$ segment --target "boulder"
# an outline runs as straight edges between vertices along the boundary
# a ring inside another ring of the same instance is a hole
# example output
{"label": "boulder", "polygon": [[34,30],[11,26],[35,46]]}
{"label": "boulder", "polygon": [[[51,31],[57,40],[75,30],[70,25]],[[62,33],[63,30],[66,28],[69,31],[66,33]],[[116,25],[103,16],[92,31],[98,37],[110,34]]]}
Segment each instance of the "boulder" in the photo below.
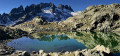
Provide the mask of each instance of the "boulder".
{"label": "boulder", "polygon": [[13,56],[30,56],[30,54],[28,52],[24,51],[17,50],[15,53],[11,54]]}
{"label": "boulder", "polygon": [[1,44],[0,45],[0,55],[4,55],[11,54],[14,52],[14,48],[6,46],[7,45]]}
{"label": "boulder", "polygon": [[37,16],[39,17],[36,17],[32,20],[34,20],[36,24],[40,25],[44,25],[48,23],[43,19],[44,18]]}
{"label": "boulder", "polygon": [[110,49],[108,48],[106,48],[102,45],[98,45],[93,49],[101,52],[102,52],[102,51],[109,54],[110,53]]}
{"label": "boulder", "polygon": [[44,54],[44,50],[40,50],[39,52],[39,56],[42,56]]}

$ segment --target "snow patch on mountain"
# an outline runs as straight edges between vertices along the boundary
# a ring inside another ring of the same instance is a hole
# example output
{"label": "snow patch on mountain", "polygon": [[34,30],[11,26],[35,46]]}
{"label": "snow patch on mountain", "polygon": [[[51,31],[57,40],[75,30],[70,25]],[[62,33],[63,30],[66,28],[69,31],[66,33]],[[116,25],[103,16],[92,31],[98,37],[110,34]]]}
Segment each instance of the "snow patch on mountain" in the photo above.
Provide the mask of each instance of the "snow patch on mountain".
{"label": "snow patch on mountain", "polygon": [[12,24],[16,25],[21,23],[24,22],[32,20],[32,18],[33,18],[37,16],[42,16],[44,19],[45,20],[50,22],[54,21],[58,21],[65,20],[69,17],[71,17],[75,15],[79,15],[78,14],[73,12],[73,10],[70,6],[66,5],[61,5],[61,4],[57,6],[59,7],[57,7],[52,3],[39,3],[41,4],[35,5],[33,4],[29,6],[26,6],[24,10],[23,6],[21,6],[17,8],[13,8],[9,14],[0,15],[0,24],[8,25],[12,25],[10,24],[14,25]]}
{"label": "snow patch on mountain", "polygon": [[76,16],[81,14],[83,12],[79,11],[77,12],[71,12],[71,15]]}

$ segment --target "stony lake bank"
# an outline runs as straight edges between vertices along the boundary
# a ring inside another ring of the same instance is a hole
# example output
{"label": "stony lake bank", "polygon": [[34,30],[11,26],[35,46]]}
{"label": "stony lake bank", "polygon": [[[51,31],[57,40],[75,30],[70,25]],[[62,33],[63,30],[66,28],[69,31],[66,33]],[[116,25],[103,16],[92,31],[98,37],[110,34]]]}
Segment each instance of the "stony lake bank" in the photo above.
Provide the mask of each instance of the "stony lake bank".
{"label": "stony lake bank", "polygon": [[[43,35],[43,34],[48,35],[46,34],[53,35],[59,34],[57,35],[65,34],[70,38],[76,39],[76,40],[81,42],[85,44],[88,48],[88,49],[79,50],[79,49],[75,51],[67,51],[55,52],[51,52],[47,53],[43,50],[38,51],[40,52],[34,51],[31,52],[33,53],[26,52],[28,51],[15,50],[15,49],[14,47],[10,47],[6,45],[6,43],[12,41],[14,39],[19,39],[17,38],[10,38],[2,40],[0,40],[1,44],[0,47],[1,51],[0,49],[0,55],[3,56],[113,56],[114,53],[119,51],[119,33],[114,33],[110,34],[99,32],[98,33],[92,32],[45,32],[43,33],[35,33],[30,35],[34,37],[30,37],[33,38],[35,38],[36,40],[36,38],[41,40],[43,38],[39,37]],[[24,34],[23,36],[28,36],[26,35],[25,34],[27,33],[25,32],[21,34]],[[103,43],[105,44],[103,44],[99,41],[103,40],[104,41]],[[116,44],[118,43],[118,45],[114,45],[113,42],[117,43]],[[47,40],[48,40],[52,39],[51,40],[54,38],[47,38]],[[113,41],[108,43],[107,43],[108,41]],[[18,32],[19,34],[22,32]],[[89,38],[87,37],[92,36]],[[18,37],[21,38],[21,36]],[[111,36],[111,38],[108,37]],[[103,35],[102,37],[100,36]],[[97,42],[98,40],[98,44]],[[87,38],[89,39],[86,39]],[[98,45],[99,44],[101,45]],[[111,44],[113,45],[110,45]]]}
{"label": "stony lake bank", "polygon": [[[120,30],[120,4],[114,3],[116,4],[104,5],[90,6],[78,15],[77,16],[69,17],[68,19],[58,22],[48,22],[44,20],[43,19],[43,18],[38,16],[33,19],[34,20],[28,21],[17,25],[11,26],[13,27],[9,27],[2,25],[0,27],[0,43],[1,41],[0,50],[0,55],[3,56],[114,56],[111,54],[115,53],[110,50],[113,48],[113,50],[117,51],[119,50],[119,33],[117,33],[117,34],[113,32],[115,32]],[[55,52],[46,53],[42,50],[38,51],[40,52],[33,51],[32,53],[28,53],[27,51],[14,51],[16,50],[12,47],[6,46],[5,43],[6,43],[13,40],[13,39],[17,39],[22,37],[23,36],[31,35],[36,32],[43,32],[45,31],[78,31],[105,31],[103,32],[108,31],[113,33],[115,34],[111,35],[111,34],[106,35],[106,33],[94,33],[96,32],[90,33],[89,32],[82,34],[83,33],[78,33],[82,36],[74,37],[78,34],[75,34],[75,36],[71,34],[69,34],[70,37],[79,40],[85,44],[88,44],[85,46],[93,47],[91,48],[81,50],[71,51],[72,52],[67,51]],[[112,46],[111,43],[115,43],[113,44],[116,46],[112,47],[109,49],[108,46]],[[104,47],[102,43],[103,41],[107,46]],[[89,44],[90,41],[95,44]],[[102,40],[102,42],[97,42],[100,40]],[[98,40],[94,41],[96,38],[97,36],[97,39]],[[100,44],[100,45],[97,44],[101,43]],[[107,40],[109,39],[110,41]],[[92,46],[95,45],[94,47]],[[117,48],[118,48],[118,49],[114,49]],[[109,41],[110,43],[108,43]],[[70,36],[71,35],[73,36]],[[88,38],[89,37],[91,38]]]}

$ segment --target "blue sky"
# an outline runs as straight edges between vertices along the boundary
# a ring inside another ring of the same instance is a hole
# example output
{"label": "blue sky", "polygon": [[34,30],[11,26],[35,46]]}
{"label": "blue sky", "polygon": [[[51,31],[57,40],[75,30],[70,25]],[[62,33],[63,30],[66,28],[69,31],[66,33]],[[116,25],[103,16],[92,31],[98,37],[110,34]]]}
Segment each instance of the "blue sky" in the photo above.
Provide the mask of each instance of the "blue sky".
{"label": "blue sky", "polygon": [[82,11],[87,7],[91,5],[95,5],[104,4],[108,4],[106,5],[116,3],[120,3],[120,0],[0,0],[0,13],[6,12],[4,13],[9,13],[12,8],[15,8],[21,5],[25,6],[24,7],[31,4],[38,4],[42,2],[44,3],[48,3],[51,2],[55,4],[55,5],[62,4],[66,5],[64,4],[69,5],[73,8],[74,11]]}

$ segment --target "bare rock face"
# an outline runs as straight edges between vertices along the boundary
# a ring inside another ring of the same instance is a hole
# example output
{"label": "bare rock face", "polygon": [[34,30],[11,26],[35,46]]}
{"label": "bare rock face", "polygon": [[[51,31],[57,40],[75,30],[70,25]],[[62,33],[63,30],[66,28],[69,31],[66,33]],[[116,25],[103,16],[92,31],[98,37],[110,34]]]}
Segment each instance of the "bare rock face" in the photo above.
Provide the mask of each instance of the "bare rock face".
{"label": "bare rock face", "polygon": [[[120,23],[120,12],[119,14],[120,10],[120,4],[114,3],[116,4],[105,5],[91,6],[90,6],[81,13],[80,15],[68,18],[67,20],[63,21],[63,24],[65,24],[69,25],[70,23],[71,27],[72,27],[79,31],[84,31],[82,30],[89,31],[93,30],[96,31],[115,31],[119,30],[120,25],[119,21]],[[78,24],[81,24],[82,22],[83,26],[79,27],[78,27],[76,29],[77,23]]]}
{"label": "bare rock face", "polygon": [[0,26],[0,40],[13,39],[18,38],[24,35],[27,35],[27,32],[23,31],[19,29],[12,28],[4,26]]}
{"label": "bare rock face", "polygon": [[102,51],[108,53],[110,53],[110,49],[108,48],[106,48],[102,45],[98,45],[92,50]]}
{"label": "bare rock face", "polygon": [[0,16],[0,24],[5,24],[11,21],[9,18],[10,18],[8,14],[4,13],[1,15]]}
{"label": "bare rock face", "polygon": [[47,21],[46,21],[41,17],[38,16],[33,19],[34,20],[36,24],[40,25],[44,25],[47,24]]}
{"label": "bare rock face", "polygon": [[24,9],[22,5],[21,6],[17,8],[13,8],[9,14],[10,20],[13,21],[17,20],[25,14],[24,11]]}
{"label": "bare rock face", "polygon": [[26,6],[24,9],[22,5],[17,8],[13,8],[10,12],[11,13],[5,14],[7,13],[2,13],[4,14],[0,15],[0,24],[5,25],[10,25],[14,26],[22,23],[28,21],[33,20],[31,19],[37,16],[41,16],[45,18],[43,19],[49,22],[58,21],[59,21],[67,19],[67,18],[72,16],[71,12],[73,12],[73,10],[70,6],[66,5],[62,5],[62,4],[57,7],[52,3],[41,3],[36,5],[34,4],[29,5],[31,6]]}
{"label": "bare rock face", "polygon": [[7,46],[6,43],[12,40],[4,40],[0,39],[0,56],[5,56],[9,55],[13,53],[15,49],[12,47]]}
{"label": "bare rock face", "polygon": [[12,54],[14,52],[14,48],[13,47],[9,47],[3,44],[0,44],[0,55]]}
{"label": "bare rock face", "polygon": [[17,50],[16,52],[11,55],[14,56],[30,56],[30,54],[29,53],[25,51],[21,51]]}

